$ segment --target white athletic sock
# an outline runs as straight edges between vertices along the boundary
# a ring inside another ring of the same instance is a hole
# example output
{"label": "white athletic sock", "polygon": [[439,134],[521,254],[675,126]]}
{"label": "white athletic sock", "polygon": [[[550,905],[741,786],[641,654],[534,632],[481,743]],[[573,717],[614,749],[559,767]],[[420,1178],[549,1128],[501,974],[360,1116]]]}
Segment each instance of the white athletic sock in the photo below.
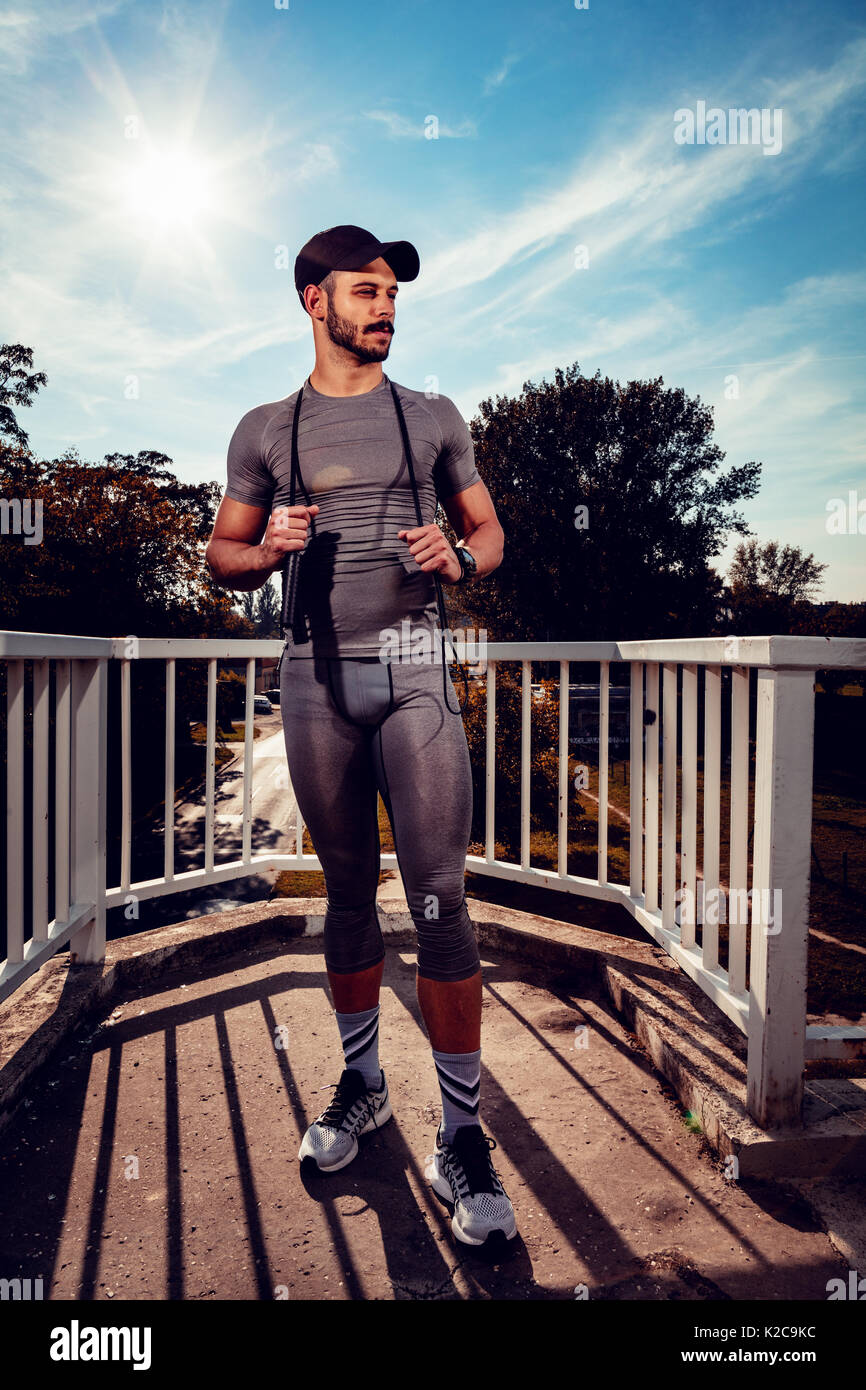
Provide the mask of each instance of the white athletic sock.
{"label": "white athletic sock", "polygon": [[378,1051],[379,1004],[373,1008],[355,1013],[335,1013],[342,1042],[346,1067],[360,1070],[368,1086],[379,1088],[381,1078]]}
{"label": "white athletic sock", "polygon": [[481,1048],[475,1051],[461,1054],[441,1052],[434,1049],[432,1053],[440,1086],[443,1113],[440,1134],[441,1142],[450,1142],[460,1126],[481,1124],[478,1116],[480,1092],[481,1068],[480,1064]]}

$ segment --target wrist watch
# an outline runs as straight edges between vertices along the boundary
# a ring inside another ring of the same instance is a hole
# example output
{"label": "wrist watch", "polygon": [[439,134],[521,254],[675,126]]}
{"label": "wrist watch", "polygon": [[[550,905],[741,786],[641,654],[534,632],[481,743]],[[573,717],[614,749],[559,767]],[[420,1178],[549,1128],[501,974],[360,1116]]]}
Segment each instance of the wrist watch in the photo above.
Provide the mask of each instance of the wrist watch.
{"label": "wrist watch", "polygon": [[461,568],[461,574],[456,584],[461,584],[477,576],[477,560],[467,548],[462,540],[457,543],[455,549]]}

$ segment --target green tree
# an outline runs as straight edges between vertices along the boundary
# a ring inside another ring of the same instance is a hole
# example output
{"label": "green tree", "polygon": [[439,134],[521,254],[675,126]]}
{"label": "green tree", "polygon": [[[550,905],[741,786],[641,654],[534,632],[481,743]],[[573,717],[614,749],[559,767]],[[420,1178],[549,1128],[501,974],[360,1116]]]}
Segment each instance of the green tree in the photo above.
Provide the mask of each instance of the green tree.
{"label": "green tree", "polygon": [[491,640],[565,640],[700,635],[713,630],[723,586],[708,561],[722,551],[729,531],[749,533],[736,504],[756,494],[761,465],[750,462],[719,472],[724,454],[711,440],[713,412],[679,388],[664,388],[662,379],[621,385],[599,374],[587,379],[576,364],[556,371],[553,383],[525,383],[521,396],[484,400],[470,425],[479,469],[493,498],[506,535],[503,564],[485,582],[461,590],[460,601],[478,627],[486,627]]}
{"label": "green tree", "polygon": [[250,590],[239,593],[237,597],[237,605],[240,609],[242,615],[253,625],[255,621],[255,614],[258,600],[258,596],[256,590]]}
{"label": "green tree", "polygon": [[[259,590],[240,591],[233,597],[243,616],[255,630],[255,635],[263,640],[279,638],[281,611],[281,590],[278,594],[273,578],[269,578]],[[281,583],[281,575],[278,570],[277,577]]]}
{"label": "green tree", "polygon": [[30,406],[37,390],[46,385],[48,380],[44,372],[32,373],[33,359],[32,350],[19,344],[1,344],[0,349],[0,457],[9,448],[21,450],[28,449],[29,436],[19,424],[11,406]]}
{"label": "green tree", "polygon": [[726,616],[731,629],[741,635],[763,635],[815,631],[815,619],[811,604],[826,566],[797,546],[780,544],[776,541],[760,542],[753,537],[737,545],[727,574]]}
{"label": "green tree", "polygon": [[[803,634],[818,634],[830,637],[843,637],[858,639],[866,638],[866,602],[834,602],[821,605],[809,611],[802,625],[795,629]],[[832,669],[819,672],[820,686],[830,694],[836,694],[843,686],[866,688],[866,670]]]}
{"label": "green tree", "polygon": [[[256,592],[257,600],[255,611],[255,622],[257,635],[262,639],[279,638],[281,599],[281,590],[278,595],[273,578],[269,578],[263,586]],[[282,577],[278,571],[278,577]]]}
{"label": "green tree", "polygon": [[866,638],[866,602],[834,602],[822,606],[817,614],[812,618],[811,631],[822,635],[858,638]]}

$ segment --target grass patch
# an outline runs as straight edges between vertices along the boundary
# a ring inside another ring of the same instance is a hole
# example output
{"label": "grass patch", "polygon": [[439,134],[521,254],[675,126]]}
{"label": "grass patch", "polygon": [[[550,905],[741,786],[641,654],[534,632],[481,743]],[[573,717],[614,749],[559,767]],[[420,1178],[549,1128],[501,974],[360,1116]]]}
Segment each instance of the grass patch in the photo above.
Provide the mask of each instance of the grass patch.
{"label": "grass patch", "polygon": [[[327,892],[324,875],[321,871],[286,870],[277,875],[270,899],[283,898],[327,897]],[[378,800],[378,819],[380,842],[380,852],[394,852],[393,835],[385,806],[380,796]],[[308,829],[304,827],[302,843],[302,852],[312,854],[315,850]],[[393,879],[394,875],[390,869],[380,870],[378,881],[380,885]]]}
{"label": "grass patch", "polygon": [[[218,725],[215,732],[215,741],[217,745],[235,742],[243,742],[245,737],[245,721],[233,721],[231,729],[227,730]],[[207,736],[207,725],[200,721],[190,725],[190,738],[193,743],[205,743]],[[259,738],[261,734],[260,728],[253,724],[253,739]]]}

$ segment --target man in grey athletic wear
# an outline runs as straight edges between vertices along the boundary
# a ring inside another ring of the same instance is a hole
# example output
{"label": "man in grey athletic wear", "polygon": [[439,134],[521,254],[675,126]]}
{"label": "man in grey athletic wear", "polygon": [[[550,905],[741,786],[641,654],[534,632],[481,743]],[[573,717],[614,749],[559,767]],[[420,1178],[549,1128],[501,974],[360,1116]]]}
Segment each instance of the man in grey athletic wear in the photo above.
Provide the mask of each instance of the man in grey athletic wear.
{"label": "man in grey athletic wear", "polygon": [[[324,954],[346,1064],[331,1101],[305,1133],[298,1158],[330,1173],[356,1157],[359,1138],[391,1118],[387,1082],[378,1057],[379,994],[385,953],[376,902],[380,857],[377,804],[380,792],[392,826],[397,857],[418,939],[417,990],[441,1091],[442,1117],[424,1175],[453,1207],[452,1229],[459,1240],[476,1246],[516,1235],[514,1211],[489,1157],[495,1141],[484,1134],[479,1120],[481,993],[480,957],[465,897],[464,873],[472,813],[471,767],[457,696],[436,635],[436,576],[450,585],[488,574],[501,563],[504,537],[489,494],[477,471],[470,432],[452,400],[392,383],[381,370],[394,333],[397,281],[416,279],[420,263],[415,247],[405,241],[383,243],[359,226],[341,225],[315,235],[295,261],[295,287],[314,328],[315,367],[298,392],[248,411],[239,422],[229,445],[227,486],[206,556],[216,581],[233,590],[257,589],[297,551],[294,609],[281,660],[281,708],[292,787],[324,872],[327,890]],[[455,552],[434,520],[438,498],[462,542]],[[294,440],[296,484],[305,501],[290,505]],[[407,460],[400,415],[412,454]]]}

